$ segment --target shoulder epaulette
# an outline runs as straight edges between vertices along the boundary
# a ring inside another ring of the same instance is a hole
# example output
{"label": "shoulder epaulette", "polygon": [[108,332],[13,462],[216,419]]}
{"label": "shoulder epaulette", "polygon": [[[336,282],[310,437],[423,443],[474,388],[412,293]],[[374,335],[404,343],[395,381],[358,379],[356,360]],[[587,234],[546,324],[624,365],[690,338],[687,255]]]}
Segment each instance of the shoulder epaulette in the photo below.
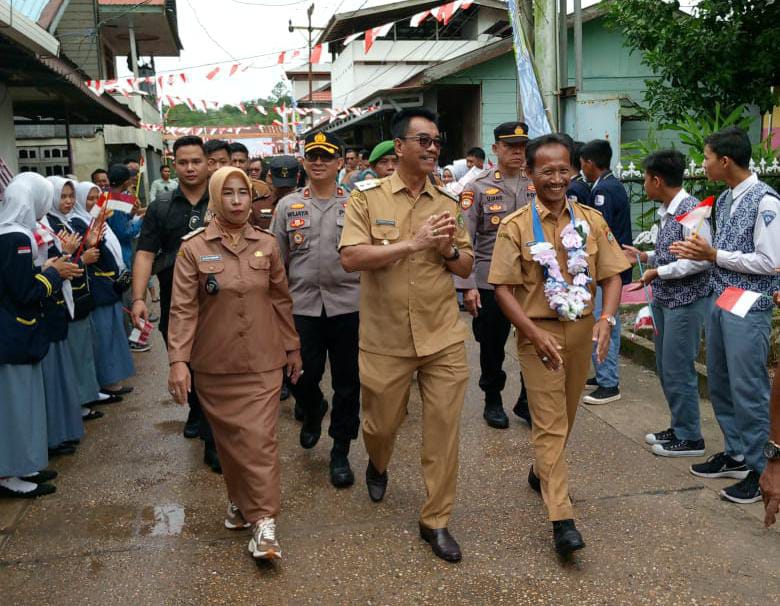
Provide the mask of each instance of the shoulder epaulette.
{"label": "shoulder epaulette", "polygon": [[501,224],[508,224],[511,220],[525,212],[530,208],[530,203],[518,209],[504,217],[501,221]]}
{"label": "shoulder epaulette", "polygon": [[454,201],[454,202],[459,203],[459,197],[454,194],[448,190],[444,187],[438,185],[434,187],[441,193]]}
{"label": "shoulder epaulette", "polygon": [[186,241],[203,232],[207,228],[202,226],[194,230],[183,236],[182,237],[182,241]]}
{"label": "shoulder epaulette", "polygon": [[359,181],[354,184],[355,189],[362,192],[378,187],[380,184],[380,179],[366,179],[368,180]]}

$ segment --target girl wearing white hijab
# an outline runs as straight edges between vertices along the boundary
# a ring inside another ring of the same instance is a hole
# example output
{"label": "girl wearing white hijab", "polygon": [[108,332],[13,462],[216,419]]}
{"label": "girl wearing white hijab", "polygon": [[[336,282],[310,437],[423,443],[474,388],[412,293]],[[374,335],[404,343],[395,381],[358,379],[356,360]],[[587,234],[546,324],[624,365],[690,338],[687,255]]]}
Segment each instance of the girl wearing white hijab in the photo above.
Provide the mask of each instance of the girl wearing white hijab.
{"label": "girl wearing white hijab", "polygon": [[[95,365],[101,392],[116,399],[125,393],[131,392],[132,388],[122,386],[121,382],[135,373],[132,357],[123,321],[123,308],[120,296],[114,288],[114,284],[120,273],[126,269],[123,259],[119,241],[108,225],[104,224],[103,235],[98,248],[100,255],[98,260],[88,267],[89,287],[96,306],[90,315]],[[93,183],[82,183],[77,187],[76,205],[73,212],[72,224],[83,236],[93,219],[90,212],[101,192]]]}
{"label": "girl wearing white hijab", "polygon": [[[72,454],[84,433],[79,389],[76,380],[76,365],[68,343],[70,325],[75,313],[73,298],[73,284],[71,284],[69,302],[64,284],[61,295],[44,303],[44,321],[50,344],[49,351],[42,361],[47,413],[47,436],[49,456]],[[40,222],[48,232],[63,235],[54,238],[47,250],[39,250],[39,257],[45,259],[49,257],[75,253],[81,240],[69,225],[67,217],[75,203],[75,188],[72,181],[59,177],[47,177],[48,181],[53,185],[52,204],[46,216]]]}
{"label": "girl wearing white hijab", "polygon": [[56,487],[46,482],[57,476],[56,472],[45,469],[47,462],[47,427],[44,382],[41,361],[46,355],[49,347],[43,322],[42,303],[61,289],[63,280],[80,275],[79,267],[61,258],[48,262],[41,269],[35,265],[38,249],[35,233],[38,219],[44,216],[51,198],[52,185],[36,173],[23,173],[12,180],[6,189],[4,199],[0,204],[0,437],[0,497],[30,498],[53,493]]}

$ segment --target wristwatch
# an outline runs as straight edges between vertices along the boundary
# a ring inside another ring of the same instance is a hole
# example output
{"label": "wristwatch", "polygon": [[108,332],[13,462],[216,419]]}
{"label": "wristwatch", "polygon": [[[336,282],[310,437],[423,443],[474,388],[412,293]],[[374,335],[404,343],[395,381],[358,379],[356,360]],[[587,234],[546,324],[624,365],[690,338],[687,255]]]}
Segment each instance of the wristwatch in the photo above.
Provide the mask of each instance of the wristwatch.
{"label": "wristwatch", "polygon": [[769,439],[764,446],[763,451],[764,456],[769,460],[780,460],[780,445]]}
{"label": "wristwatch", "polygon": [[457,246],[453,245],[452,247],[454,252],[451,256],[443,256],[444,260],[449,262],[457,260],[460,256],[460,252]]}
{"label": "wristwatch", "polygon": [[605,314],[600,317],[600,320],[606,320],[608,324],[612,327],[615,327],[617,323],[615,316]]}

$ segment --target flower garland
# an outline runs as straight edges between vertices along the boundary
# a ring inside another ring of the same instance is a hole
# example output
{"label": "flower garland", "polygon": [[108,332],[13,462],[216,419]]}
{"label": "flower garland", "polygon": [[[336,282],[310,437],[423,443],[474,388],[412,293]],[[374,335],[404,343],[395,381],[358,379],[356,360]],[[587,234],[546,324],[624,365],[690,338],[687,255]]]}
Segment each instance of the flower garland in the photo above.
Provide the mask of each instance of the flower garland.
{"label": "flower garland", "polygon": [[589,230],[586,222],[577,219],[576,224],[568,223],[561,233],[561,240],[567,252],[567,270],[573,278],[573,284],[569,284],[562,274],[553,245],[544,241],[535,243],[531,250],[533,259],[545,268],[546,278],[544,288],[544,292],[550,306],[562,319],[575,320],[581,317],[588,302],[592,298],[588,285],[593,280],[588,274],[588,255],[583,247]]}

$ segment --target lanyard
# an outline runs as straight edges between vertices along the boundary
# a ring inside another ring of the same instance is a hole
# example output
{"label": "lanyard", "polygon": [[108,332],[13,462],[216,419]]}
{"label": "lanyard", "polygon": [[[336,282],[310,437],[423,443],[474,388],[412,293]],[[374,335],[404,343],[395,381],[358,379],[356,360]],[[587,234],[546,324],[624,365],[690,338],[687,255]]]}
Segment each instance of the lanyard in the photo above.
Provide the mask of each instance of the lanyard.
{"label": "lanyard", "polygon": [[[532,215],[534,239],[536,243],[546,242],[542,227],[540,218],[535,203],[532,202]],[[575,222],[573,209],[571,203],[568,203],[572,227],[575,228]]]}

